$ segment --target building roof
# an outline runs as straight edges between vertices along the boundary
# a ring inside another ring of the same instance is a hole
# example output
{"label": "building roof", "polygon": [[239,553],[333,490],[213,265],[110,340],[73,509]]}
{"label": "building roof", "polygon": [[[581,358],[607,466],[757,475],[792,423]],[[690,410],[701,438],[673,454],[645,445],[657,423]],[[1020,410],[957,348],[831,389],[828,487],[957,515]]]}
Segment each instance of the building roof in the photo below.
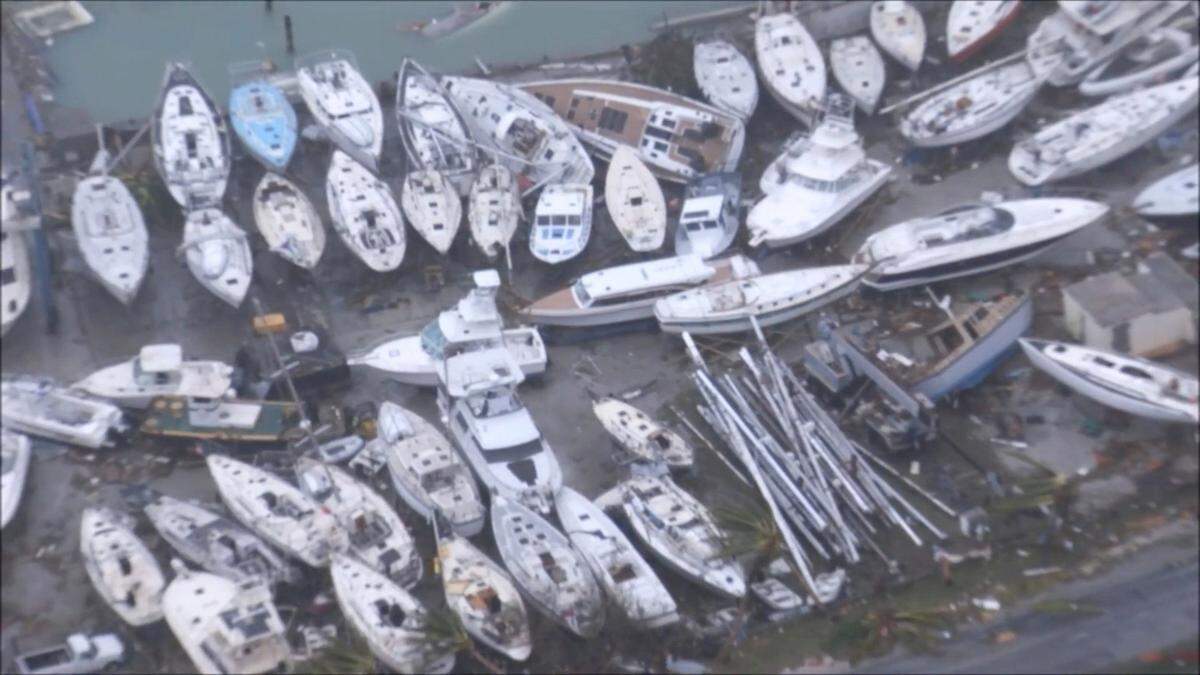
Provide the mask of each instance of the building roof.
{"label": "building roof", "polygon": [[1173,289],[1151,274],[1141,274],[1125,275],[1115,271],[1090,277],[1064,288],[1064,295],[1069,296],[1101,327],[1111,327],[1126,323],[1145,316],[1161,314],[1179,308],[1189,308]]}
{"label": "building roof", "polygon": [[1153,276],[1167,288],[1194,313],[1200,313],[1200,285],[1195,278],[1173,259],[1163,252],[1159,251],[1150,255],[1138,264],[1139,273]]}

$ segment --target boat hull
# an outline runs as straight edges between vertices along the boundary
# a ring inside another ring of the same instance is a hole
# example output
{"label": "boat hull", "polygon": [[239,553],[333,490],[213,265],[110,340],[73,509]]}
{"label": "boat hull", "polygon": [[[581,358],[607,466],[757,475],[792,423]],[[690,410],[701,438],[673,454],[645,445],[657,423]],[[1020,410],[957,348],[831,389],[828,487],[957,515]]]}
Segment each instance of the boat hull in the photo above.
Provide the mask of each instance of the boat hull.
{"label": "boat hull", "polygon": [[1059,236],[984,256],[979,256],[895,274],[868,272],[863,281],[865,285],[880,291],[889,291],[988,272],[1018,264],[1036,256],[1072,234],[1073,230]]}
{"label": "boat hull", "polygon": [[[753,330],[749,314],[741,313],[736,316],[719,319],[713,319],[698,317],[694,319],[673,318],[668,320],[659,317],[659,325],[662,330],[669,333],[716,334],[748,331]],[[753,315],[759,326],[764,328],[788,321],[813,311],[841,299],[855,291],[859,285],[856,279],[831,292],[800,304],[780,309]]]}
{"label": "boat hull", "polygon": [[912,389],[934,401],[961,390],[971,388],[987,377],[1015,348],[1016,341],[1030,329],[1033,317],[1032,299],[1027,294],[1018,307],[989,333],[978,340],[973,347],[940,371],[916,384]]}

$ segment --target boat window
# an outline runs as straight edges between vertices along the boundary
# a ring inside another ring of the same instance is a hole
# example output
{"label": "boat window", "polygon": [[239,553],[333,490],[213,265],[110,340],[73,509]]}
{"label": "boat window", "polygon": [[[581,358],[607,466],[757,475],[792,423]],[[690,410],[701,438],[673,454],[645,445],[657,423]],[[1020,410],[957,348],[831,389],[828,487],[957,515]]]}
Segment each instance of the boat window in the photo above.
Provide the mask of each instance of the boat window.
{"label": "boat window", "polygon": [[446,344],[446,339],[440,328],[436,319],[431,322],[422,330],[420,335],[422,350],[436,360],[440,360],[443,356],[443,352]]}
{"label": "boat window", "polygon": [[577,302],[581,307],[587,307],[591,305],[592,299],[586,290],[584,285],[581,281],[575,283],[572,288]]}
{"label": "boat window", "polygon": [[655,149],[661,152],[666,152],[668,149],[668,144],[657,141],[654,144]]}
{"label": "boat window", "polygon": [[552,215],[552,225],[566,225],[566,215]]}
{"label": "boat window", "polygon": [[[610,108],[604,108],[600,113],[599,119],[597,124],[600,129],[610,131],[616,133],[622,133],[628,120],[628,113]],[[651,127],[647,127],[647,132],[650,132]]]}
{"label": "boat window", "polygon": [[684,220],[690,220],[703,217],[707,215],[707,211],[694,211],[690,212],[683,212],[681,219]]}
{"label": "boat window", "polygon": [[649,125],[644,129],[646,134],[655,138],[667,141],[671,140],[672,136],[670,132],[655,126]]}
{"label": "boat window", "polygon": [[5,286],[16,282],[15,267],[7,267],[0,270],[0,285]]}
{"label": "boat window", "polygon": [[1110,368],[1115,366],[1114,363],[1102,357],[1098,356],[1094,360],[1095,363],[1103,367]]}
{"label": "boat window", "polygon": [[580,225],[581,220],[580,216],[576,215],[571,215],[567,217],[567,224],[572,226],[576,226]]}
{"label": "boat window", "polygon": [[1143,370],[1129,365],[1127,365],[1120,368],[1120,372],[1127,375],[1138,378],[1148,380],[1153,380],[1153,378],[1150,374]]}
{"label": "boat window", "polygon": [[550,217],[542,215],[537,217],[537,224],[541,226],[550,225]]}
{"label": "boat window", "polygon": [[507,463],[514,462],[530,458],[539,454],[542,450],[542,443],[540,437],[527,442],[503,448],[498,448],[490,450],[483,450],[485,457],[489,463],[503,462]]}
{"label": "boat window", "polygon": [[676,120],[668,118],[661,119],[661,124],[668,129],[674,129],[676,126]]}
{"label": "boat window", "polygon": [[717,221],[713,220],[703,221],[703,227],[706,229],[717,229],[719,226]]}

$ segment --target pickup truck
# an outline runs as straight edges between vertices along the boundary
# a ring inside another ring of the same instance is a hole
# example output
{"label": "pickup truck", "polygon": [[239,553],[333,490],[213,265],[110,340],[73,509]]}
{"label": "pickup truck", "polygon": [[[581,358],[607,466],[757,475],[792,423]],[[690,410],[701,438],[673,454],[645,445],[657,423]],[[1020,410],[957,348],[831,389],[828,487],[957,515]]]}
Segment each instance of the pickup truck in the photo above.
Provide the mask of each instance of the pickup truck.
{"label": "pickup truck", "polygon": [[117,635],[109,633],[90,636],[79,633],[68,636],[66,643],[17,656],[15,660],[16,671],[24,675],[91,673],[107,670],[111,670],[120,665],[125,656],[125,646]]}

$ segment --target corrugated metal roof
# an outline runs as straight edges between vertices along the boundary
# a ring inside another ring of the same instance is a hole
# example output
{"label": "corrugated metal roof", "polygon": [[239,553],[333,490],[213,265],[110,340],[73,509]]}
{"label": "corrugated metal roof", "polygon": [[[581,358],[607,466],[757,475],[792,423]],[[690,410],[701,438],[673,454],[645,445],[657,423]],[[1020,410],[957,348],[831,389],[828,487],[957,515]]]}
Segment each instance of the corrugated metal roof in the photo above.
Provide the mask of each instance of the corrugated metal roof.
{"label": "corrugated metal roof", "polygon": [[1095,322],[1104,327],[1116,326],[1147,315],[1159,314],[1188,305],[1178,297],[1174,289],[1161,281],[1155,275],[1145,274],[1124,275],[1114,271],[1088,278],[1064,288],[1063,292],[1077,302],[1080,306]]}

